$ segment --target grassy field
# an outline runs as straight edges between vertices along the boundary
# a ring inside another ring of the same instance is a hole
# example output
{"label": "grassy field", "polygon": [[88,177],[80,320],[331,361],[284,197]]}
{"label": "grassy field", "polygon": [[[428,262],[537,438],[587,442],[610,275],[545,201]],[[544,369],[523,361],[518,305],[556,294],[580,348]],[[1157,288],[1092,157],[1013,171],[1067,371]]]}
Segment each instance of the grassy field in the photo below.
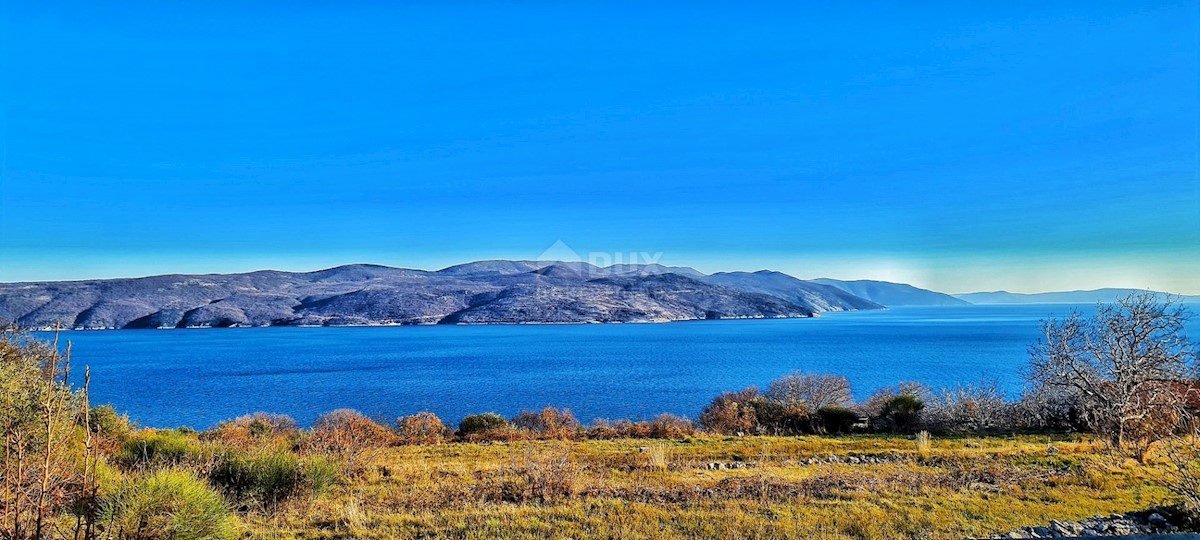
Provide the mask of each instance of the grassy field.
{"label": "grassy field", "polygon": [[1076,519],[1172,502],[1170,494],[1154,482],[1156,467],[1116,457],[1090,439],[1037,437],[935,439],[922,448],[911,438],[893,436],[811,437],[702,437],[681,440],[543,441],[479,444],[462,443],[384,448],[368,457],[363,474],[342,481],[319,496],[290,501],[269,517],[253,513],[243,516],[242,527],[252,538],[698,538],[961,538],[994,534],[1055,519]]}

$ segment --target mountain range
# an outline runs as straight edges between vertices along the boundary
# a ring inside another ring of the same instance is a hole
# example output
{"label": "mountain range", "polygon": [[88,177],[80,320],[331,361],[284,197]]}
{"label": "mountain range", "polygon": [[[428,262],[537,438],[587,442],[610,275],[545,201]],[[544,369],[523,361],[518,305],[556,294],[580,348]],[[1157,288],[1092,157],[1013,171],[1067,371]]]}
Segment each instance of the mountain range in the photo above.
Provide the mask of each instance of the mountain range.
{"label": "mountain range", "polygon": [[[776,271],[703,273],[691,268],[649,264],[600,267],[580,262],[487,260],[430,271],[358,263],[311,272],[261,271],[237,274],[174,275],[78,281],[0,283],[0,324],[14,323],[25,328],[118,329],[260,326],[297,326],[653,322],[708,319],[813,317],[822,312],[882,309],[901,306],[960,306],[975,303],[1036,303],[1112,301],[1136,290],[1118,289],[1031,294],[996,292],[949,295],[904,284],[878,281],[804,280]],[[1179,297],[1186,301],[1198,301],[1200,297]]]}
{"label": "mountain range", "polygon": [[[1111,302],[1137,292],[1147,292],[1139,289],[1119,288],[1102,288],[1102,289],[1036,293],[1013,293],[1004,291],[968,293],[953,295],[957,298],[975,304],[1028,304],[1051,303],[1084,303]],[[1200,296],[1172,295],[1168,293],[1153,291],[1148,291],[1162,297],[1169,297],[1186,302],[1195,302],[1200,301]]]}
{"label": "mountain range", "polygon": [[884,300],[900,298],[899,293],[888,293],[891,287],[903,288],[909,301],[920,300],[922,292],[940,299],[941,294],[896,284],[878,284],[858,295],[838,285],[801,280],[779,272],[726,272],[709,275],[687,267],[671,267],[654,264],[599,267],[587,263],[495,260],[474,262],[431,271],[358,264],[302,273],[267,270],[240,274],[175,275],[81,281],[0,283],[0,321],[31,328],[114,329],[298,325],[341,325],[650,322],[707,319],[811,317],[820,312],[885,308]]}

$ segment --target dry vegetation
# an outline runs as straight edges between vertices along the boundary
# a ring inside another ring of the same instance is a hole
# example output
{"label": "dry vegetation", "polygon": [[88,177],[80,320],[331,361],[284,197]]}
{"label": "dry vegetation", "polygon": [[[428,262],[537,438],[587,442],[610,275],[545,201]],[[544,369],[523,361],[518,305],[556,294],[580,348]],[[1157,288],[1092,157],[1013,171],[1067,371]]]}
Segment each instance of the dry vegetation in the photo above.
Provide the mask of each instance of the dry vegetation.
{"label": "dry vegetation", "polygon": [[1072,519],[1174,503],[1178,499],[1155,480],[1170,465],[1157,458],[1145,464],[1125,460],[1089,437],[933,438],[923,452],[911,437],[886,436],[808,437],[736,437],[702,436],[674,440],[524,441],[485,444],[469,443],[393,447],[376,456],[362,474],[339,484],[318,497],[295,500],[272,515],[252,514],[244,517],[247,534],[257,538],[895,538],[958,538],[991,534],[1057,519]]}

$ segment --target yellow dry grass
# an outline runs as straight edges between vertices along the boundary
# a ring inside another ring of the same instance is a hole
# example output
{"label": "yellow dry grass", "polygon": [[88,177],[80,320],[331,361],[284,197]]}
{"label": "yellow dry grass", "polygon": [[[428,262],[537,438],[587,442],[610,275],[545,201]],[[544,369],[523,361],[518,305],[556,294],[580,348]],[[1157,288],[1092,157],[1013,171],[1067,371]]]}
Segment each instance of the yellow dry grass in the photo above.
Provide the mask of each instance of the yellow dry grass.
{"label": "yellow dry grass", "polygon": [[273,516],[245,516],[243,523],[249,538],[320,538],[439,539],[509,538],[732,539],[960,538],[992,534],[1055,520],[1134,510],[1172,501],[1170,493],[1155,483],[1153,467],[1122,462],[1090,439],[1038,437],[933,439],[919,448],[910,437],[857,436],[853,437],[699,437],[675,441],[624,440],[568,442],[553,441],[396,447],[379,454],[361,477],[347,480],[314,500],[293,501]]}

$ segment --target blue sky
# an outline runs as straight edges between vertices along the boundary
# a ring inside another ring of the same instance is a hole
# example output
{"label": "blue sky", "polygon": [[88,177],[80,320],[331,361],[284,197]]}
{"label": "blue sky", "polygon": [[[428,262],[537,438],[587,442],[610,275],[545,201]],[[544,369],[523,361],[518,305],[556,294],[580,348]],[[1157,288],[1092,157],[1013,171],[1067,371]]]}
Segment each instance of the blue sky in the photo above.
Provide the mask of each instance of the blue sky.
{"label": "blue sky", "polygon": [[771,268],[803,277],[886,278],[951,292],[1004,289],[1023,292],[1125,285],[1200,294],[1200,1],[1181,2],[981,3],[785,3],[749,8],[740,3],[474,3],[451,8],[440,3],[106,2],[91,6],[8,1],[0,9],[0,93],[3,160],[0,171],[0,281],[128,276],[170,272],[230,272],[265,268],[308,270],[357,261],[430,269],[482,258],[533,258],[559,239],[582,253],[661,253],[660,261],[708,271]]}

